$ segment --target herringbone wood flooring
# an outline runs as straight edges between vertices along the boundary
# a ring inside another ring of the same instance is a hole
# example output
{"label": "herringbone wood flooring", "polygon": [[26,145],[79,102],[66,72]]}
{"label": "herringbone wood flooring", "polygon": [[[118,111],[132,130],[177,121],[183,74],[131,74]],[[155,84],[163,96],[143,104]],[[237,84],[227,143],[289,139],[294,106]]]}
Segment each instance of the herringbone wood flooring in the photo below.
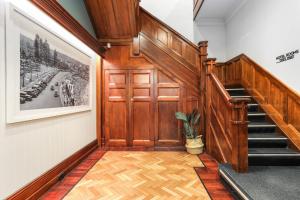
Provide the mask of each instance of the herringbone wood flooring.
{"label": "herringbone wood flooring", "polygon": [[86,175],[71,191],[64,199],[67,200],[90,200],[94,199],[113,200],[140,200],[145,199],[159,200],[170,199],[174,200],[181,199],[196,199],[203,200],[210,199],[204,187],[195,172],[194,167],[200,167],[202,164],[197,156],[191,155],[184,152],[121,152],[111,151],[106,153]]}

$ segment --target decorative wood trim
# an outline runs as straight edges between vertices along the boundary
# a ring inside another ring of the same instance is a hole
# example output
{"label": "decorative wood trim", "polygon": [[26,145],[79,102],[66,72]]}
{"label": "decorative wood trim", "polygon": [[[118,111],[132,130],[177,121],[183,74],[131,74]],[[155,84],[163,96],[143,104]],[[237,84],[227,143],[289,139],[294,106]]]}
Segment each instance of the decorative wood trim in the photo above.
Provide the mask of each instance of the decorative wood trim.
{"label": "decorative wood trim", "polygon": [[101,112],[102,112],[101,105],[102,83],[102,60],[99,56],[97,59],[96,70],[96,110],[97,108],[96,115],[96,128],[97,134],[98,146],[101,146],[102,142],[102,132],[101,123],[102,119]]}
{"label": "decorative wood trim", "polygon": [[19,190],[18,191],[7,198],[9,200],[33,200],[37,199],[43,195],[47,190],[58,182],[60,178],[66,174],[70,171],[75,167],[84,159],[98,147],[97,142],[97,140],[95,140],[90,143],[54,167]]}
{"label": "decorative wood trim", "polygon": [[193,13],[194,20],[195,20],[204,2],[204,0],[196,0],[194,4]]}
{"label": "decorative wood trim", "polygon": [[30,0],[31,2],[42,10],[48,15],[69,31],[75,36],[100,55],[101,54],[100,49],[100,47],[97,39],[92,36],[86,29],[82,27],[82,25],[71,16],[56,0]]}

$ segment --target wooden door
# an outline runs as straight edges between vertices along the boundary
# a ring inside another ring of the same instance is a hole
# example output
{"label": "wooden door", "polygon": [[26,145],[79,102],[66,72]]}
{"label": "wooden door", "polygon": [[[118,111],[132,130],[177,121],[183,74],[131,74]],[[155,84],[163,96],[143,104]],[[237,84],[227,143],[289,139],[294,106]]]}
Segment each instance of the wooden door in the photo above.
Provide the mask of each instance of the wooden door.
{"label": "wooden door", "polygon": [[156,121],[157,129],[155,141],[155,146],[182,146],[183,142],[182,129],[180,126],[180,122],[175,118],[175,112],[182,111],[181,98],[182,100],[181,93],[181,89],[179,84],[166,75],[160,71],[158,71],[156,77],[157,75],[157,89],[156,94],[157,94],[156,117]]}
{"label": "wooden door", "polygon": [[104,110],[105,114],[104,122],[105,126],[105,138],[107,146],[154,146],[154,120],[153,111],[154,107],[153,105],[154,101],[153,88],[153,70],[105,70],[105,106]]}
{"label": "wooden door", "polygon": [[104,96],[105,100],[105,112],[104,120],[105,132],[105,145],[110,146],[127,146],[128,142],[128,117],[129,109],[128,104],[129,80],[128,71],[124,70],[105,70],[105,92]]}
{"label": "wooden door", "polygon": [[129,117],[130,115],[130,120],[129,120],[131,124],[129,133],[130,137],[129,139],[130,145],[137,146],[154,146],[154,117],[153,113],[154,105],[153,107],[154,102],[153,87],[153,70],[131,70],[129,74],[130,82],[130,112]]}

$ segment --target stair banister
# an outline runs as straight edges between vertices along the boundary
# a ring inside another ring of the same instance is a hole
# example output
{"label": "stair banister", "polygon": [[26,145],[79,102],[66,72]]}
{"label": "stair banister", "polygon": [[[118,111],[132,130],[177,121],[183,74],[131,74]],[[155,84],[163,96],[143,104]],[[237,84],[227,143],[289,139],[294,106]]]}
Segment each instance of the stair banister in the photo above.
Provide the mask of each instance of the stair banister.
{"label": "stair banister", "polygon": [[205,63],[207,59],[208,53],[207,54],[208,41],[202,41],[198,43],[199,51],[199,61],[200,63],[199,68],[200,66],[199,72],[200,84],[199,82],[200,92],[200,115],[204,117],[201,117],[200,128],[201,133],[203,136],[203,140],[205,144],[206,137],[205,132],[205,106],[206,98],[205,100],[206,78],[206,65]]}
{"label": "stair banister", "polygon": [[247,98],[238,98],[233,99],[225,89],[221,82],[214,73],[216,65],[216,59],[207,59],[205,63],[206,65],[206,110],[206,142],[207,152],[215,157],[219,162],[231,164],[234,170],[238,172],[246,172],[248,169],[248,149],[247,108],[247,104],[251,100]]}

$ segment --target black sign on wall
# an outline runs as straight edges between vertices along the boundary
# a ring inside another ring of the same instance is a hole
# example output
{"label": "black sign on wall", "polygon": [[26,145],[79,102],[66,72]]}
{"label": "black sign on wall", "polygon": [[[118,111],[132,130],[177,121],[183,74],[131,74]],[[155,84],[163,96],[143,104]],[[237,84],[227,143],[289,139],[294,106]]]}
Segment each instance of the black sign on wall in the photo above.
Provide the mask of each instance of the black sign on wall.
{"label": "black sign on wall", "polygon": [[289,60],[294,59],[296,54],[299,54],[299,48],[298,50],[292,51],[282,55],[276,57],[276,61],[278,61],[275,63],[279,63],[284,62]]}

